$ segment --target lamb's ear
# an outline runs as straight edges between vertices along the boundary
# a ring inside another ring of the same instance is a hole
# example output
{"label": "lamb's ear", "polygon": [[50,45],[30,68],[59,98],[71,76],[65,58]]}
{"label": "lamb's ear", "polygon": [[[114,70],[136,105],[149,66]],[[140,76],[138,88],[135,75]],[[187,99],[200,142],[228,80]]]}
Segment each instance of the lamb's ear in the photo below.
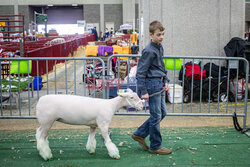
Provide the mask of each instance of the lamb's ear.
{"label": "lamb's ear", "polygon": [[126,93],[121,93],[117,92],[118,95],[122,97],[125,97],[126,95]]}
{"label": "lamb's ear", "polygon": [[126,89],[119,89],[117,92],[118,95],[122,97],[125,97],[129,95],[131,93],[129,92],[133,90],[128,89],[130,90]]}
{"label": "lamb's ear", "polygon": [[129,88],[125,89],[128,91],[126,92],[132,93],[134,93],[132,92],[134,91]]}

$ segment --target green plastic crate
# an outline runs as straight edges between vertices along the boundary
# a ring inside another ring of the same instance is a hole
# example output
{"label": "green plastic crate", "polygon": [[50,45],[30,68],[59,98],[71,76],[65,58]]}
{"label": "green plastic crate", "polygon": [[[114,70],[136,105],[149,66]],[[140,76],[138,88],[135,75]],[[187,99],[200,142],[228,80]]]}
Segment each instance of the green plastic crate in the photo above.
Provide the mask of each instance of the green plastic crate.
{"label": "green plastic crate", "polygon": [[166,69],[171,70],[180,70],[182,65],[181,64],[181,59],[179,58],[173,59],[175,58],[163,58],[163,61],[166,67]]}
{"label": "green plastic crate", "polygon": [[11,64],[10,70],[10,74],[18,74],[18,69],[19,63],[17,62],[20,62],[20,71],[19,73],[22,74],[27,74],[28,72],[28,61],[29,63],[29,73],[31,73],[32,67],[32,61],[30,60],[22,60],[18,61],[19,60],[15,61],[12,61]]}

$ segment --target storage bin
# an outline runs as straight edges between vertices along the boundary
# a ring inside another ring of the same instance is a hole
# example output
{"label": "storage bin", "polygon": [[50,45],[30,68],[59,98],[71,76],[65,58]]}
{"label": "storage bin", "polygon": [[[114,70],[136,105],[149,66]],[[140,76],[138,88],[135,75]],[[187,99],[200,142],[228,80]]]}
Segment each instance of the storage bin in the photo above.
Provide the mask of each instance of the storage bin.
{"label": "storage bin", "polygon": [[171,70],[180,70],[181,68],[181,59],[179,58],[176,59],[172,58],[163,58],[163,61],[166,67],[166,69]]}
{"label": "storage bin", "polygon": [[[29,72],[30,75],[32,68],[32,61],[30,60],[23,60],[17,61],[19,60],[13,60],[15,61],[11,61],[10,74],[18,74],[18,69],[20,64],[20,74],[27,74]],[[28,68],[28,61],[29,63],[29,71]]]}
{"label": "storage bin", "polygon": [[169,88],[167,94],[168,101],[171,103],[182,103],[183,94],[183,90],[182,86],[181,86],[177,84],[173,85],[175,84],[169,84]]}
{"label": "storage bin", "polygon": [[[33,90],[41,90],[42,86],[42,77],[38,76],[35,76],[33,82]],[[38,84],[37,86],[37,82],[38,80]]]}

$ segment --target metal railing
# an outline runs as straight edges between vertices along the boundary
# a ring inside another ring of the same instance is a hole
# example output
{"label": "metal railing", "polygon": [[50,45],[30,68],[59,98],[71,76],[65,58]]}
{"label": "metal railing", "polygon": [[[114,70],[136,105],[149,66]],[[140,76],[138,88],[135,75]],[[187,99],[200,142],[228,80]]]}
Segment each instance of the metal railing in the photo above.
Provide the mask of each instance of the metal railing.
{"label": "metal railing", "polygon": [[[1,87],[1,92],[0,118],[19,118],[24,119],[35,118],[35,106],[40,97],[47,94],[71,94],[83,96],[89,96],[103,98],[112,98],[117,96],[116,90],[122,88],[130,88],[136,92],[138,92],[135,78],[130,78],[135,76],[130,74],[131,70],[139,61],[140,55],[112,55],[107,58],[103,57],[73,58],[75,57],[65,58],[58,58],[52,57],[48,58],[0,58],[1,65],[5,61],[9,62],[8,66],[11,70],[11,61],[18,61],[19,65],[21,61],[25,61],[32,60],[36,65],[36,76],[40,76],[39,64],[43,63],[46,67],[42,82],[43,88],[34,90],[34,81],[27,80],[26,87],[23,88],[20,79],[21,77],[29,76],[31,72],[29,69],[29,63],[27,63],[27,74],[20,74],[20,66],[16,74],[9,75],[8,87],[11,88],[13,78],[9,77],[15,75],[19,80],[17,87],[14,92],[12,89],[6,90]],[[248,77],[249,65],[247,60],[243,58],[215,57],[173,56],[164,56],[165,63],[172,58],[172,70],[168,70],[168,77],[170,80],[171,87],[168,97],[172,96],[170,100],[169,97],[166,104],[168,110],[167,115],[174,116],[208,116],[231,117],[233,112],[237,112],[237,116],[243,117],[243,125],[246,127],[248,102]],[[206,78],[201,71],[200,79],[196,79],[194,73],[191,77],[187,78],[185,64],[191,61],[190,65],[193,72],[197,63],[203,71],[206,63],[209,70],[208,70]],[[146,103],[142,112],[129,107],[120,110],[115,113],[117,115],[150,115]],[[217,64],[219,76],[214,77],[212,71],[212,63]],[[55,65],[52,72],[48,72],[48,63],[53,61]],[[180,61],[184,72],[180,75],[180,70],[179,66]],[[0,85],[7,81],[1,78]],[[241,70],[241,66],[244,66],[244,76]],[[241,88],[245,92],[240,92],[239,87],[241,84]],[[36,79],[36,85],[38,86],[40,81]],[[59,64],[56,63],[58,61],[63,62]],[[182,80],[178,79],[182,75]],[[0,75],[2,71],[0,66]]]}
{"label": "metal railing", "polygon": [[[176,116],[205,116],[232,117],[233,112],[237,112],[237,116],[243,117],[244,128],[246,125],[248,103],[248,77],[249,65],[247,60],[243,58],[219,57],[212,57],[180,56],[164,56],[165,64],[168,59],[172,59],[173,66],[173,70],[168,70],[168,77],[170,80],[170,84],[173,84],[172,91],[173,96],[171,103],[167,102],[167,115]],[[178,78],[180,70],[177,70],[177,59],[181,64],[183,68],[186,63],[191,62],[192,70],[194,72],[194,65],[198,63],[195,62],[199,60],[199,64],[202,71],[205,64],[208,64],[209,68],[208,76],[204,77],[202,72],[200,81],[195,78],[194,73],[190,78],[186,78],[185,67],[183,71],[182,76],[183,80],[180,81]],[[116,63],[118,67],[123,60],[121,58],[127,57],[127,68],[130,69],[130,61],[135,58],[138,62],[140,55],[111,55],[108,60],[108,67],[111,63],[113,58],[116,57],[118,61]],[[128,69],[126,72],[128,83],[118,82],[122,84],[111,85],[114,87],[121,88],[125,87],[130,88],[132,87],[134,91],[139,91],[135,83],[129,83],[129,71]],[[145,111],[124,111],[115,113],[118,115],[149,115],[149,113],[146,109]],[[218,64],[219,73],[217,78],[212,76],[212,63]],[[240,78],[243,78],[245,84],[242,88],[243,92],[239,95],[238,85]],[[244,75],[239,72],[240,66],[244,66]],[[176,90],[176,85],[180,85],[182,92]],[[120,68],[118,68],[117,74],[118,72],[117,78],[119,79]],[[184,102],[187,95],[189,96],[189,101]],[[222,76],[221,73],[226,70],[226,75]],[[179,99],[179,103],[175,103],[175,99]],[[225,64],[226,68],[223,68],[222,64]],[[235,80],[232,79],[233,72]],[[106,89],[110,89],[108,85]],[[189,88],[186,87],[188,83]],[[244,97],[237,97],[241,95]],[[109,94],[105,97],[108,98]],[[235,85],[231,85],[235,82]]]}
{"label": "metal railing", "polygon": [[[0,118],[6,119],[11,118],[30,119],[28,118],[35,119],[35,105],[41,96],[48,94],[71,94],[85,96],[89,95],[87,88],[91,89],[91,91],[96,91],[97,88],[93,85],[95,83],[89,83],[83,82],[82,77],[86,72],[85,69],[88,60],[93,64],[97,62],[101,63],[101,66],[104,67],[104,63],[102,59],[97,57],[95,58],[83,58],[79,57],[61,58],[45,58],[0,58],[0,76],[2,71],[2,62],[6,62],[3,64],[9,66],[10,72],[8,77],[0,79],[0,83],[1,87],[0,91],[1,97],[0,102]],[[40,63],[45,64],[46,70],[45,68],[46,74],[42,75],[42,81],[38,79],[41,75],[39,68],[38,69]],[[31,72],[30,67],[31,64],[36,64],[36,76],[30,76]],[[53,71],[49,73],[48,66],[51,60],[54,62],[54,66]],[[104,68],[102,68],[101,74],[101,79],[105,84],[104,72]],[[10,65],[15,61],[18,61],[18,66],[16,67]],[[33,63],[27,63],[23,66],[23,61],[27,62],[31,59]],[[101,91],[103,99],[105,94],[105,89],[102,89]],[[27,70],[26,73],[19,73],[24,68]],[[63,59],[63,63],[57,64],[57,61],[62,61]],[[17,68],[19,69],[12,70],[12,68]],[[15,72],[11,74],[10,71],[15,71]]]}

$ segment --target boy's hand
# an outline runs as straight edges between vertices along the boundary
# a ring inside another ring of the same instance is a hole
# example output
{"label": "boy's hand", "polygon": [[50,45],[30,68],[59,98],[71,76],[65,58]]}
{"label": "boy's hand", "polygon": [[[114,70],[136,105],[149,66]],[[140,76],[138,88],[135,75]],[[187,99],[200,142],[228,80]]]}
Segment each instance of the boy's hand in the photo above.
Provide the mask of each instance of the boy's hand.
{"label": "boy's hand", "polygon": [[[149,94],[148,93],[141,96],[142,99],[149,100]],[[165,91],[167,91],[169,88],[169,84],[167,83],[166,82],[164,87]]]}
{"label": "boy's hand", "polygon": [[166,92],[169,88],[169,84],[167,83],[165,83],[165,86],[164,87]]}
{"label": "boy's hand", "polygon": [[149,100],[149,94],[148,93],[143,95],[142,94],[141,98],[147,100]]}

